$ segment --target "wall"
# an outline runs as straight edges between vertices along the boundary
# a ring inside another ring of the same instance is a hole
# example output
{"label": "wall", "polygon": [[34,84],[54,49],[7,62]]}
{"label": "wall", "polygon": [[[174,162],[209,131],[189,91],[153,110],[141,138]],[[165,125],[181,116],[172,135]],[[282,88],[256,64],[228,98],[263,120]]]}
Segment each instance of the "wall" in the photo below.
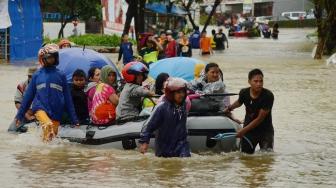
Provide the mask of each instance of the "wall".
{"label": "wall", "polygon": [[[61,23],[57,22],[44,22],[43,25],[43,34],[44,36],[48,36],[50,39],[54,39],[58,37],[58,33],[61,27]],[[73,31],[74,27],[72,23],[68,23],[64,29],[64,36],[65,38],[70,36],[73,35]],[[78,35],[82,35],[85,34],[85,23],[80,23],[77,25]]]}
{"label": "wall", "polygon": [[312,3],[307,0],[274,0],[273,10],[273,14],[274,20],[288,20],[280,16],[282,12],[299,11],[306,11],[312,7]]}

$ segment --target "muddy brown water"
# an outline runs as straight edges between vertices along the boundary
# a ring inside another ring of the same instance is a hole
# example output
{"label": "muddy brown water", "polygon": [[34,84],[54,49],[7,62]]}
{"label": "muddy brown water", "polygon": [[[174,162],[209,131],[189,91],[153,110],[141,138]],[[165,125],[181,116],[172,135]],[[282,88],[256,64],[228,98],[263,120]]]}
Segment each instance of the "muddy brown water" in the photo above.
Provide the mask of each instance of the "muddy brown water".
{"label": "muddy brown water", "polygon": [[[258,67],[264,71],[265,77],[265,87],[273,91],[275,96],[275,102],[273,110],[273,121],[275,129],[275,153],[265,153],[259,152],[250,156],[237,152],[217,154],[210,153],[204,154],[194,154],[188,159],[163,159],[154,157],[153,152],[141,156],[137,151],[121,151],[104,147],[90,146],[85,146],[61,140],[57,140],[49,144],[42,144],[37,131],[22,135],[11,135],[6,132],[8,125],[13,118],[16,111],[14,107],[13,98],[17,82],[25,79],[26,67],[21,67],[10,65],[0,65],[1,90],[0,95],[0,164],[1,174],[0,179],[1,187],[136,187],[295,187],[336,187],[336,99],[335,95],[336,87],[336,67],[327,67],[323,61],[312,61],[309,51],[312,45],[304,36],[313,30],[282,30],[278,40],[252,39],[232,39],[228,50],[210,57],[194,57],[219,63],[224,71],[225,82],[230,92],[238,92],[240,88],[247,87],[247,73],[250,69]],[[242,119],[244,114],[244,109],[235,110],[235,115]],[[117,58],[112,54],[112,61]]]}

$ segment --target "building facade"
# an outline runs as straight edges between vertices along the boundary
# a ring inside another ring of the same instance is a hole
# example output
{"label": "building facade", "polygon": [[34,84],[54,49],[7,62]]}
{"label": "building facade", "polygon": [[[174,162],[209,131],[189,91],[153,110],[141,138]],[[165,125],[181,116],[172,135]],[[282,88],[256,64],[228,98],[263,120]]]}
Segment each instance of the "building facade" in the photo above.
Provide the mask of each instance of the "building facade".
{"label": "building facade", "polygon": [[[278,20],[285,19],[281,17],[281,12],[298,11],[305,11],[309,10],[313,8],[313,4],[308,0],[223,0],[220,7],[218,7],[217,12],[223,12],[235,14],[244,14],[249,13],[255,17],[262,16],[272,16],[274,20]],[[214,0],[205,0],[202,6],[208,6],[213,4]]]}

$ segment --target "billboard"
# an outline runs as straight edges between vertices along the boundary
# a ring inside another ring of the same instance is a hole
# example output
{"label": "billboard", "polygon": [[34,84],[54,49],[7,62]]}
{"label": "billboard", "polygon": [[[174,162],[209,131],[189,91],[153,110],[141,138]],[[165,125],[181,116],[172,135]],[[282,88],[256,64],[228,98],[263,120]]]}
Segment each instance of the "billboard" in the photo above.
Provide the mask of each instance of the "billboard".
{"label": "billboard", "polygon": [[126,20],[126,14],[128,7],[126,0],[102,0],[102,7],[104,31],[105,34],[122,34],[124,28],[124,24]]}

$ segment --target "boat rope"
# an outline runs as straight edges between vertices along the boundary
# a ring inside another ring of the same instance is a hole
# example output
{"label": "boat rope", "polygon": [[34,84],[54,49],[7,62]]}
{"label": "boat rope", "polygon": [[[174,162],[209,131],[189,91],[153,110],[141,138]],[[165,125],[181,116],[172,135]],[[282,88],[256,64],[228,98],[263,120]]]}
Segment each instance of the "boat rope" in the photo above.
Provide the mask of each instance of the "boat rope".
{"label": "boat rope", "polygon": [[[210,139],[220,140],[224,140],[230,138],[236,137],[237,133],[235,132],[230,132],[226,133],[220,133],[215,136],[216,137],[214,137]],[[248,143],[252,150],[254,148],[252,142],[245,136],[241,137]]]}

